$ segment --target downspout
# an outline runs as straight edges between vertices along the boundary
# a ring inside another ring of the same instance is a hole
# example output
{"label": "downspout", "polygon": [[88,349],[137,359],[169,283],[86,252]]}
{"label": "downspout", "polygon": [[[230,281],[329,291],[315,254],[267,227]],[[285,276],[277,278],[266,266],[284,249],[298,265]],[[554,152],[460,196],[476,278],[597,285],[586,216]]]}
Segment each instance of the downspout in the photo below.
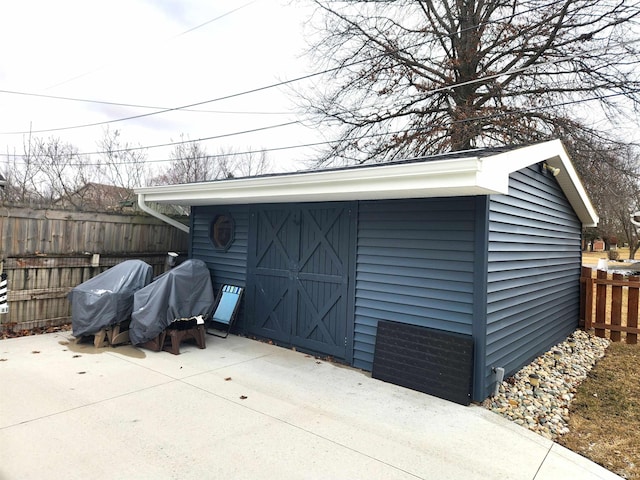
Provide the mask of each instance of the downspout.
{"label": "downspout", "polygon": [[142,211],[146,212],[150,215],[159,219],[187,233],[191,232],[189,227],[155,210],[154,210],[145,203],[145,197],[143,193],[138,193],[138,205]]}

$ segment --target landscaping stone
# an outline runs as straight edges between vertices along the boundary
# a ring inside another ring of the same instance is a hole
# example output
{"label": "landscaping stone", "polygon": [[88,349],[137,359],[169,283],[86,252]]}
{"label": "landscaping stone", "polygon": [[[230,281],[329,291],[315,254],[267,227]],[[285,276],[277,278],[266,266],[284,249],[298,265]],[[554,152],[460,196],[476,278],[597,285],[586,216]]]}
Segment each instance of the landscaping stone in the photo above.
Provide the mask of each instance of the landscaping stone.
{"label": "landscaping stone", "polygon": [[[552,348],[523,368],[518,372],[501,383],[498,390],[498,395],[489,398],[482,403],[484,407],[552,440],[569,432],[568,424],[569,407],[577,388],[597,361],[604,356],[609,340],[593,336],[582,330],[578,330],[570,336],[576,341],[572,348],[566,340]],[[532,386],[529,375],[538,375],[539,386]],[[554,358],[554,351],[561,353],[559,360]]]}

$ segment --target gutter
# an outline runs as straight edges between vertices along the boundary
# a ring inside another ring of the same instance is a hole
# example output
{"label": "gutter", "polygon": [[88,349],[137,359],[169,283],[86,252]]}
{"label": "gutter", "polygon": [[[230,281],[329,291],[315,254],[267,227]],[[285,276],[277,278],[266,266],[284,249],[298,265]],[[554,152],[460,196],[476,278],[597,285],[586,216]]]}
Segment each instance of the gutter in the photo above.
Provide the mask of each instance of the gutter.
{"label": "gutter", "polygon": [[146,212],[152,216],[161,220],[189,234],[191,228],[153,209],[146,204],[145,199],[145,194],[141,193],[138,193],[138,205],[142,211]]}

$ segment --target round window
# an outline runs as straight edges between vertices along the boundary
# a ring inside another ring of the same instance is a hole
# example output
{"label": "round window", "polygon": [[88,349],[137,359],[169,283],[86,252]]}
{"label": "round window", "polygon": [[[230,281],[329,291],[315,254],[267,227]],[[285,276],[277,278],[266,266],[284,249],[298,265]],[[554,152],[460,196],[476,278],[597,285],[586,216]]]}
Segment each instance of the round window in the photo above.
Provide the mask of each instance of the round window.
{"label": "round window", "polygon": [[219,250],[227,250],[233,241],[234,237],[234,231],[235,227],[233,219],[230,215],[222,214],[215,217],[210,226],[209,236],[215,248]]}

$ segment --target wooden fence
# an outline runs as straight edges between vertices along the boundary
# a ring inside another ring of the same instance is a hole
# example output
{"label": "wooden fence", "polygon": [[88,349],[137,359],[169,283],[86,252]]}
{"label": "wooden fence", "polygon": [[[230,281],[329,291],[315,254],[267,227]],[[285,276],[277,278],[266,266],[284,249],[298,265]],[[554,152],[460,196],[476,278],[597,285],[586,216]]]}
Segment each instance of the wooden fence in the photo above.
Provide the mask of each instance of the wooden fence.
{"label": "wooden fence", "polygon": [[12,208],[0,207],[0,251],[3,258],[14,256],[44,254],[52,255],[81,253],[86,252],[107,254],[129,252],[164,252],[186,248],[188,238],[185,233],[157,219],[147,215],[135,214],[130,215],[99,213],[74,212],[59,210],[41,210],[25,208]]}
{"label": "wooden fence", "polygon": [[152,265],[156,276],[165,270],[166,255],[168,251],[185,252],[187,248],[187,234],[154,218],[140,215],[119,215],[19,208],[0,208],[0,243],[3,271],[8,277],[8,313],[0,314],[0,329],[25,330],[69,323],[71,319],[70,305],[66,297],[71,289],[116,264],[129,259],[140,259]]}
{"label": "wooden fence", "polygon": [[611,341],[620,342],[624,332],[627,344],[637,344],[637,338],[640,331],[638,327],[640,291],[640,276],[626,276],[615,273],[610,275],[607,271],[597,270],[595,276],[591,268],[583,267],[581,276],[580,321],[588,331],[593,328],[596,336],[603,337],[609,336]]}

